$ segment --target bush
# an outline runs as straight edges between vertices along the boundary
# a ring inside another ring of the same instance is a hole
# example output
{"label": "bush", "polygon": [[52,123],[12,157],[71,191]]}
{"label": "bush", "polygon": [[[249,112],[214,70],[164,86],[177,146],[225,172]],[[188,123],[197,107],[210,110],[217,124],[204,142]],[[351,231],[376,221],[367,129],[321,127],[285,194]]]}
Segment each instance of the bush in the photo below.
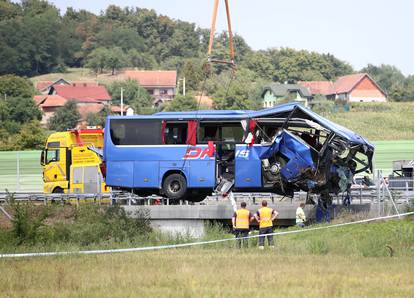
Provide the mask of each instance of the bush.
{"label": "bush", "polygon": [[12,222],[12,228],[11,233],[14,241],[16,245],[20,245],[25,244],[34,245],[38,241],[39,233],[42,227],[47,216],[48,212],[47,208],[43,208],[40,214],[36,216],[34,211],[33,205],[29,203],[18,203],[13,204],[12,207],[14,214]]}
{"label": "bush", "polygon": [[0,242],[0,248],[4,249],[9,247],[30,246],[34,246],[38,245],[42,246],[71,245],[78,246],[101,245],[107,243],[117,243],[126,242],[141,243],[150,240],[152,230],[149,220],[147,209],[140,209],[132,218],[128,216],[124,209],[118,206],[102,206],[88,205],[77,208],[70,206],[36,206],[30,203],[19,204],[13,202],[12,198],[10,200],[13,212],[12,228],[9,230],[4,229],[0,230],[0,240],[5,240]]}

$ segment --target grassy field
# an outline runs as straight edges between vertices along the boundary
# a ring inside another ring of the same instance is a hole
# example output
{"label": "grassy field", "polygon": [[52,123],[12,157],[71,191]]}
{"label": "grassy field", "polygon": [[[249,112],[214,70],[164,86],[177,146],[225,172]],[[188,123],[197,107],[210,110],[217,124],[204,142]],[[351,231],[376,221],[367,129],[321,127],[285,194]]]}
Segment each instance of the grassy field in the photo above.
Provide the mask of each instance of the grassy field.
{"label": "grassy field", "polygon": [[[225,243],[204,248],[174,249],[166,251],[89,256],[77,256],[23,259],[0,259],[0,271],[8,274],[0,274],[0,291],[4,296],[67,297],[107,297],[112,296],[125,297],[230,297],[234,296],[249,297],[291,297],[295,296],[308,297],[412,297],[414,290],[414,222],[405,220],[345,227],[333,230],[327,230],[278,237],[276,248],[259,251],[256,247],[240,250],[233,248],[234,243]],[[391,258],[385,245],[391,245],[395,255]]]}
{"label": "grassy field", "polygon": [[325,117],[354,131],[370,141],[409,140],[414,140],[414,102],[392,102],[390,103],[369,103],[359,104],[361,103],[350,104],[350,112],[341,112],[324,114]]}
{"label": "grassy field", "polygon": [[102,84],[108,84],[116,80],[121,79],[125,79],[123,71],[119,71],[117,74],[113,75],[106,73],[97,75],[92,72],[87,68],[68,68],[65,73],[53,73],[37,76],[30,78],[30,79],[36,87],[37,82],[42,81],[55,81],[61,78],[63,78],[69,81],[96,81]]}

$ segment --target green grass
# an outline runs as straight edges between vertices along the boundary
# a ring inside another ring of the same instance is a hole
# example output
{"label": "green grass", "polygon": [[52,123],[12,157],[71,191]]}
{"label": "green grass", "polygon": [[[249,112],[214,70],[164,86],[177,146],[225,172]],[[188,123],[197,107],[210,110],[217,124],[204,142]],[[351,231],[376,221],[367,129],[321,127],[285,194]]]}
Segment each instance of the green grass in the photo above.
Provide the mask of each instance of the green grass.
{"label": "green grass", "polygon": [[[0,292],[5,296],[66,297],[138,296],[143,297],[263,297],[411,297],[414,290],[414,222],[406,220],[361,225],[276,237],[276,249],[267,249],[260,251],[253,245],[248,249],[239,250],[234,248],[234,243],[211,245],[205,248],[190,248],[138,253],[17,259],[0,259],[0,270],[8,274],[0,274]],[[385,245],[391,246],[395,252],[391,258]]]}
{"label": "green grass", "polygon": [[36,87],[37,82],[42,81],[55,81],[61,78],[63,78],[69,81],[97,81],[98,83],[107,85],[115,80],[124,79],[123,72],[121,71],[114,75],[107,73],[96,75],[87,68],[68,68],[65,73],[53,73],[37,76],[30,78],[30,79]]}
{"label": "green grass", "polygon": [[366,103],[362,104],[358,103],[350,104],[350,112],[325,113],[323,116],[354,131],[370,141],[410,140],[414,140],[414,102],[391,102],[389,103]]}

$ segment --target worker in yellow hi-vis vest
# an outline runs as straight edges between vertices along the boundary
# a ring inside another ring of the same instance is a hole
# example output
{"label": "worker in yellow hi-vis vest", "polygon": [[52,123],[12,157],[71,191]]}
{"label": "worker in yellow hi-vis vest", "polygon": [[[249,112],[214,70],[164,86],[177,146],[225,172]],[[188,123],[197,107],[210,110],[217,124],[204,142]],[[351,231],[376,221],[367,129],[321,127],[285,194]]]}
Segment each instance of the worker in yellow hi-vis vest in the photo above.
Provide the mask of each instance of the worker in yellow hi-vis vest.
{"label": "worker in yellow hi-vis vest", "polygon": [[250,229],[250,224],[253,219],[253,215],[252,214],[246,207],[246,203],[242,201],[241,206],[241,208],[237,210],[234,214],[232,218],[233,230],[234,228],[236,238],[238,239],[237,242],[238,247],[241,248],[242,242],[243,239],[243,246],[247,248],[248,246],[248,241],[247,237]]}
{"label": "worker in yellow hi-vis vest", "polygon": [[271,208],[267,207],[267,201],[263,200],[262,203],[262,208],[259,209],[255,215],[256,220],[259,222],[259,234],[262,236],[259,236],[259,249],[264,249],[265,235],[267,235],[268,243],[270,247],[274,247],[273,240],[273,222],[276,218],[278,216],[278,212],[274,210]]}

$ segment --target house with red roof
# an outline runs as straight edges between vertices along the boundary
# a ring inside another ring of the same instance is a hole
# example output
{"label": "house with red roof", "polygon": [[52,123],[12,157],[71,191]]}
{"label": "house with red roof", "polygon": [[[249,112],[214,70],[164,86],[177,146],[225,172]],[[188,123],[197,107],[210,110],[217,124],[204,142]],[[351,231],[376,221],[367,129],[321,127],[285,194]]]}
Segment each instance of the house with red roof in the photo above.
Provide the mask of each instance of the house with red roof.
{"label": "house with red roof", "polygon": [[72,84],[68,81],[62,78],[59,79],[55,81],[41,81],[37,82],[36,87],[37,90],[42,94],[49,94],[50,88],[55,85],[68,85]]}
{"label": "house with red roof", "polygon": [[49,92],[49,95],[58,95],[69,100],[73,100],[79,102],[96,102],[105,103],[110,102],[111,98],[105,86],[101,85],[90,86],[88,85],[82,85],[56,85],[52,86]]}
{"label": "house with red roof", "polygon": [[299,82],[299,84],[309,89],[309,90],[313,96],[320,94],[326,96],[327,99],[335,100],[335,99],[348,102],[387,102],[387,93],[366,73],[358,73],[339,77],[335,82],[323,81],[313,81]]}
{"label": "house with red roof", "polygon": [[141,70],[125,70],[125,76],[129,79],[136,80],[143,88],[147,90],[154,100],[154,103],[159,104],[159,103],[171,100],[175,97],[176,93],[177,77],[177,71],[173,71],[157,70],[153,71]]}
{"label": "house with red roof", "polygon": [[320,95],[324,95],[327,99],[331,99],[334,100],[335,98],[335,94],[334,83],[330,81],[301,81],[303,82],[298,82],[298,84],[304,87],[308,88],[308,89],[312,95],[313,96],[320,94]]}
{"label": "house with red roof", "polygon": [[36,87],[37,90],[42,94],[49,94],[51,87],[57,85],[65,85],[82,86],[86,87],[87,86],[99,86],[98,82],[94,81],[68,81],[63,78],[61,78],[55,81],[41,81],[37,82]]}
{"label": "house with red roof", "polygon": [[105,86],[100,85],[96,83],[84,82],[74,82],[66,84],[60,80],[58,83],[47,86],[48,94],[34,96],[34,100],[42,111],[43,115],[41,124],[46,125],[50,117],[52,117],[57,109],[64,106],[66,102],[71,100],[76,102],[78,110],[81,116],[81,123],[85,121],[89,113],[98,113],[104,109],[108,105],[111,100],[111,98]]}
{"label": "house with red roof", "polygon": [[41,122],[41,124],[46,126],[49,119],[53,116],[57,109],[63,107],[64,105],[67,101],[68,100],[58,95],[35,95],[33,99],[38,107],[42,110],[43,114]]}

